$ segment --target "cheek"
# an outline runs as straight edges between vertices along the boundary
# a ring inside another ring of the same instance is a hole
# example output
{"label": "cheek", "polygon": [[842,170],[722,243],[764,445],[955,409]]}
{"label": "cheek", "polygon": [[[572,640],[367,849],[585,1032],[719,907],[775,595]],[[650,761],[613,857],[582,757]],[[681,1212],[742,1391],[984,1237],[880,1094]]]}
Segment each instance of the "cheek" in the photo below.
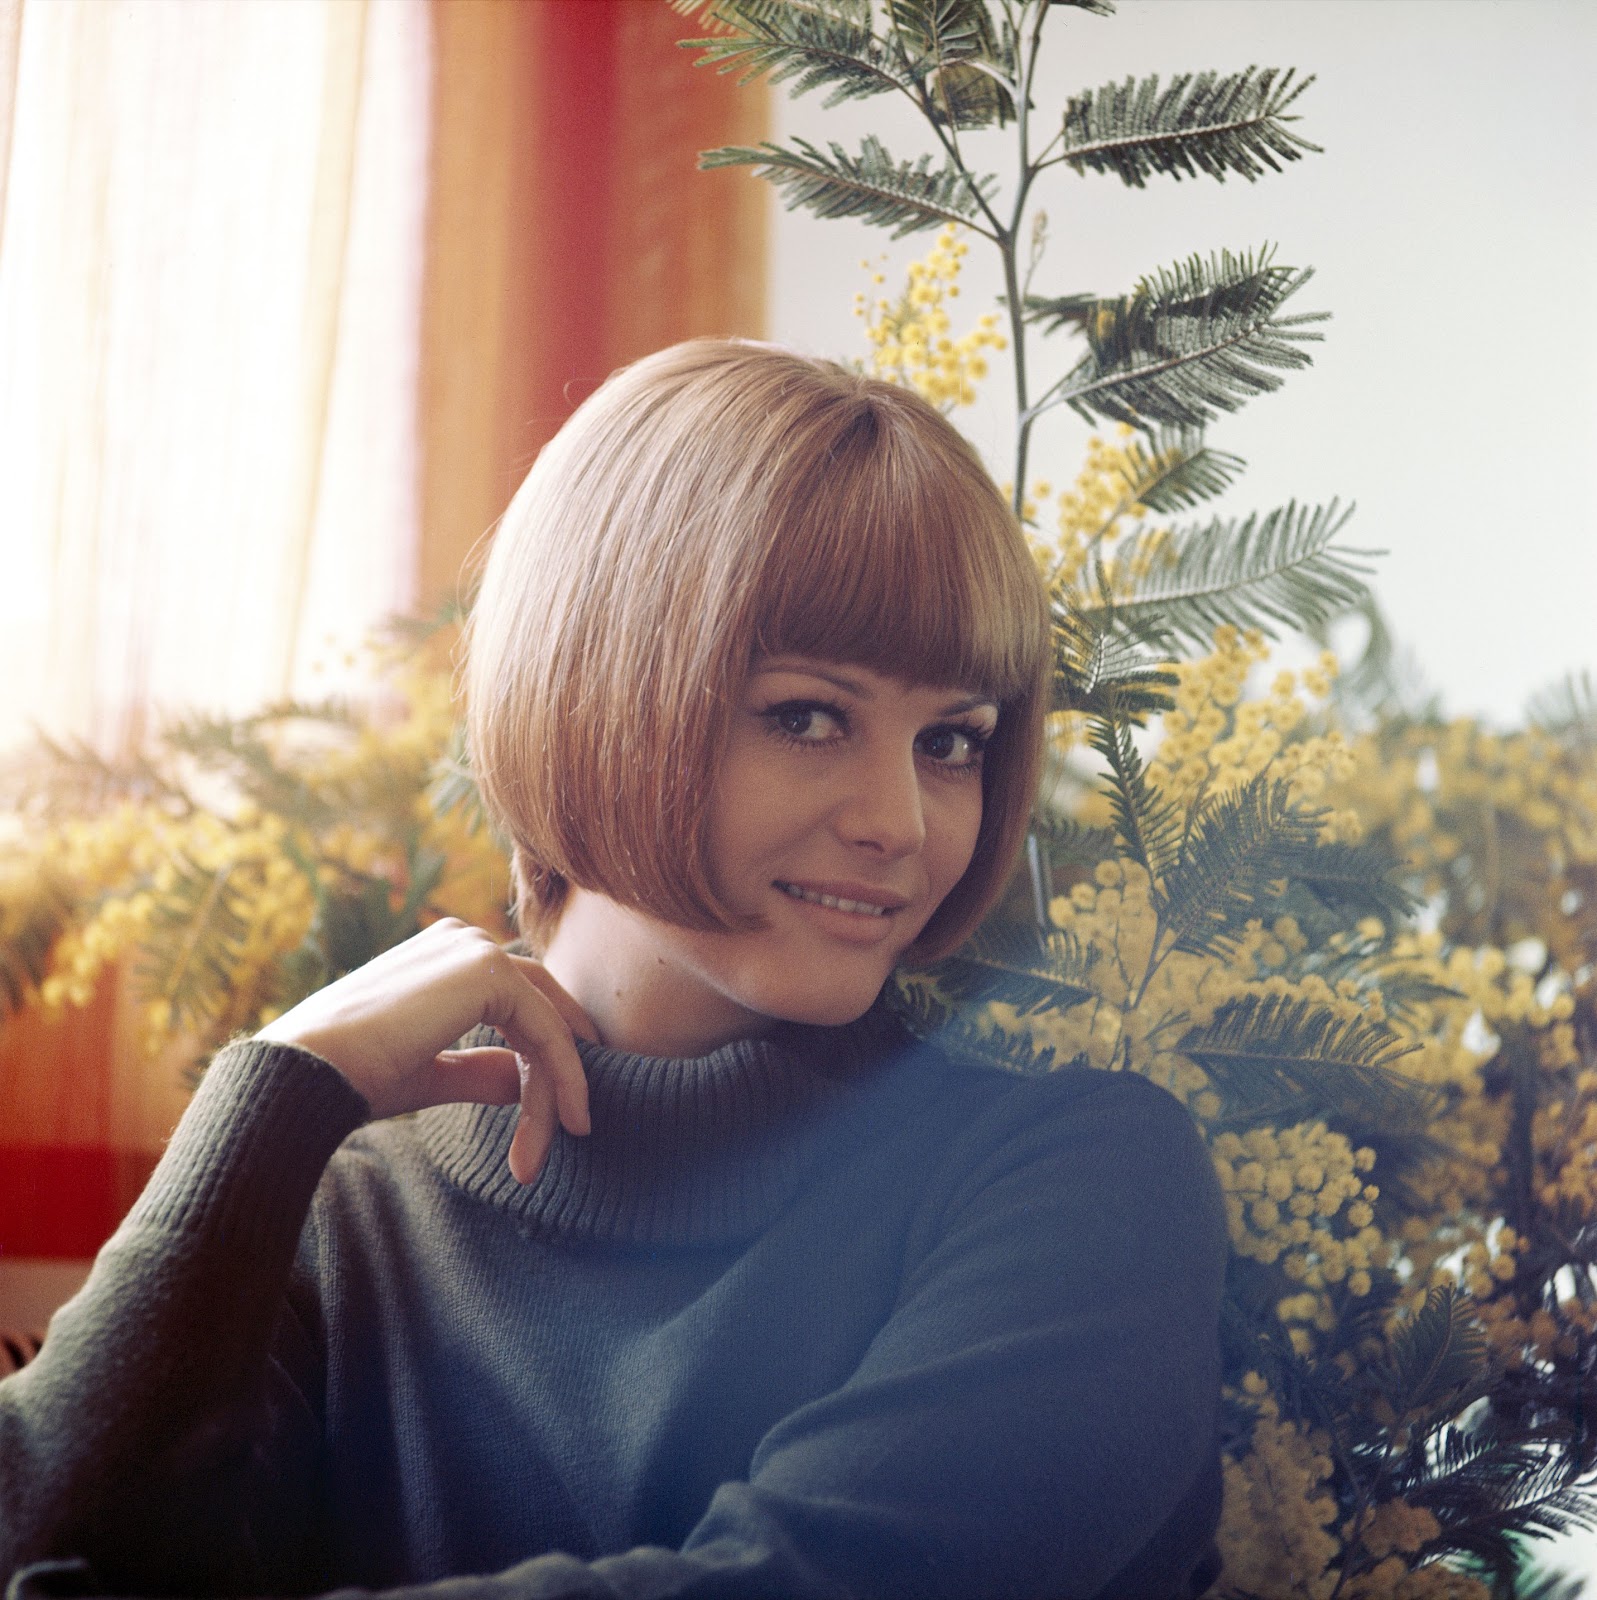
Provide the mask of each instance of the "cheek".
{"label": "cheek", "polygon": [[928,843],[935,847],[932,869],[939,881],[940,893],[946,893],[961,878],[973,859],[983,813],[981,784],[973,779],[950,786],[952,792],[940,798],[935,818],[935,830],[928,828]]}
{"label": "cheek", "polygon": [[784,843],[803,830],[792,818],[791,796],[772,790],[756,792],[746,786],[735,794],[719,793],[708,831],[710,880],[718,893],[731,900],[748,891],[752,880],[762,881],[771,868],[771,861]]}

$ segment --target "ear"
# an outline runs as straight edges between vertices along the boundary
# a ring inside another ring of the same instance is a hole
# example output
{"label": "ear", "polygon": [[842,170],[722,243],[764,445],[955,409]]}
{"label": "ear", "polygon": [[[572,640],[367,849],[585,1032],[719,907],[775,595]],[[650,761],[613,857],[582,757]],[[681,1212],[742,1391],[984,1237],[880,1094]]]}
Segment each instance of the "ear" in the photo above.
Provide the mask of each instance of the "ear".
{"label": "ear", "polygon": [[513,919],[519,932],[518,948],[530,955],[541,955],[553,933],[565,904],[569,889],[569,882],[561,873],[532,860],[520,843],[512,847],[510,862]]}

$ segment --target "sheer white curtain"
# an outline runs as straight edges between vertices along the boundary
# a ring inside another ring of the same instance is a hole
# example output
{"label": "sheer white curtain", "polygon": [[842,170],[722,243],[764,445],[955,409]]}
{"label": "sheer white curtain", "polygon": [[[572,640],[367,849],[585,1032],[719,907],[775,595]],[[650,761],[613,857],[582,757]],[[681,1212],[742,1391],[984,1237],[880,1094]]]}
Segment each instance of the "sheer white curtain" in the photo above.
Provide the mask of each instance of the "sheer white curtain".
{"label": "sheer white curtain", "polygon": [[0,750],[25,736],[29,722],[112,749],[139,734],[154,709],[176,705],[238,710],[292,692],[317,693],[336,680],[342,653],[374,620],[413,601],[417,515],[417,361],[427,169],[428,23],[424,0],[0,0]]}

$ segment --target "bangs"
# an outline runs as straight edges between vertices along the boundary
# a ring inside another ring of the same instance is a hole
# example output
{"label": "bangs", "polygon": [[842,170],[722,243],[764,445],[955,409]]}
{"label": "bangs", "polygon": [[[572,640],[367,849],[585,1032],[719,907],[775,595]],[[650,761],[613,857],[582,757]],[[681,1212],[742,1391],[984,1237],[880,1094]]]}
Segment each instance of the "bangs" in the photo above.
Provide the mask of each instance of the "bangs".
{"label": "bangs", "polygon": [[755,655],[799,654],[860,665],[901,680],[976,690],[1001,702],[1031,692],[1047,645],[1035,569],[1016,523],[978,459],[950,427],[947,439],[929,440],[924,426],[912,428],[879,400],[864,398],[851,405],[830,446],[807,457],[802,475],[772,489],[785,501],[755,584],[760,625],[754,640]]}

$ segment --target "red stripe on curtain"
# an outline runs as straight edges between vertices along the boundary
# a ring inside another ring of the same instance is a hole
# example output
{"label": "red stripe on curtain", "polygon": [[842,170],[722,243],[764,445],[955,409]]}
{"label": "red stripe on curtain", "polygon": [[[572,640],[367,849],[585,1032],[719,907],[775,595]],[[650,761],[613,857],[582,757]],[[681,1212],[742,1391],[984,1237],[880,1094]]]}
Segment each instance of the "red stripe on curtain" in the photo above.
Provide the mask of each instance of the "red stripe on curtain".
{"label": "red stripe on curtain", "polygon": [[538,161],[529,235],[533,247],[526,282],[538,284],[539,312],[529,370],[533,386],[525,449],[549,438],[575,405],[602,380],[610,366],[609,281],[615,271],[614,209],[626,196],[617,192],[613,172],[619,85],[624,71],[637,65],[618,58],[619,6],[603,0],[596,4],[556,4],[542,8],[538,19],[540,74],[534,137]]}
{"label": "red stripe on curtain", "polygon": [[69,1145],[0,1145],[0,1257],[79,1259],[93,1255],[113,1230],[154,1169],[155,1152]]}
{"label": "red stripe on curtain", "polygon": [[156,1164],[159,1138],[178,1096],[175,1075],[165,1084],[137,1082],[141,1073],[153,1079],[172,1073],[170,1064],[149,1063],[130,1040],[120,1039],[118,987],[114,973],[103,980],[90,1003],[51,1020],[32,1010],[8,1018],[0,1045],[0,1257],[82,1258],[93,1254],[114,1229]]}
{"label": "red stripe on curtain", "polygon": [[504,508],[537,452],[576,405],[616,367],[671,342],[698,335],[761,335],[764,324],[766,186],[742,171],[698,172],[697,152],[720,144],[757,142],[767,133],[765,91],[698,68],[678,41],[704,31],[659,0],[434,0],[435,107],[422,378],[424,440],[420,593],[425,607],[455,595],[464,561]]}

